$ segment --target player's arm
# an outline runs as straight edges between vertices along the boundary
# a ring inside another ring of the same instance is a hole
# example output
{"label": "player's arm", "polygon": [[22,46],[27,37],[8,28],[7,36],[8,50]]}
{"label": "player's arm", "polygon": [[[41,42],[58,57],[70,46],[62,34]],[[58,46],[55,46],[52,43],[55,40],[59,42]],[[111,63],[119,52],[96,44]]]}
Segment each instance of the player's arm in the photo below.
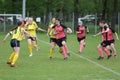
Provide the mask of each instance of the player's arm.
{"label": "player's arm", "polygon": [[112,31],[112,33],[114,33],[116,37],[117,40],[119,40],[118,34],[117,33],[114,29],[110,28]]}
{"label": "player's arm", "polygon": [[27,32],[29,31],[26,31],[23,27],[21,31],[22,33],[23,34],[27,34],[25,35],[32,36]]}
{"label": "player's arm", "polygon": [[4,43],[5,43],[7,38],[13,33],[11,32],[9,32],[9,34],[8,32],[2,41]]}
{"label": "player's arm", "polygon": [[86,25],[85,27],[88,35],[89,31],[89,29]]}
{"label": "player's arm", "polygon": [[98,36],[102,34],[102,32],[100,32],[94,35],[92,36],[94,37]]}
{"label": "player's arm", "polygon": [[79,32],[79,27],[77,27],[76,30],[76,34],[80,34],[81,32],[80,30]]}
{"label": "player's arm", "polygon": [[119,38],[117,32],[115,32],[116,39],[119,40]]}
{"label": "player's arm", "polygon": [[108,32],[109,31],[109,27],[104,27],[107,29],[104,31],[102,31],[102,34]]}
{"label": "player's arm", "polygon": [[38,30],[42,31],[43,32],[47,32],[47,31],[39,27]]}

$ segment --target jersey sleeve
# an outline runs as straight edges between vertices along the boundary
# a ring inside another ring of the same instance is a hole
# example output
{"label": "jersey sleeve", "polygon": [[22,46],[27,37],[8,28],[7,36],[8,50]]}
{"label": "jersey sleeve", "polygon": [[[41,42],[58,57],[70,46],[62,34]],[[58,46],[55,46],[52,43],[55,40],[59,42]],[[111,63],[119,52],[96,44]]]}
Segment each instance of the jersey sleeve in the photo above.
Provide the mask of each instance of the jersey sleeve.
{"label": "jersey sleeve", "polygon": [[36,30],[38,27],[37,23],[35,21],[34,23]]}
{"label": "jersey sleeve", "polygon": [[115,33],[115,30],[111,28],[110,28],[113,33]]}
{"label": "jersey sleeve", "polygon": [[61,25],[64,29],[68,29],[67,28],[66,26],[61,24]]}

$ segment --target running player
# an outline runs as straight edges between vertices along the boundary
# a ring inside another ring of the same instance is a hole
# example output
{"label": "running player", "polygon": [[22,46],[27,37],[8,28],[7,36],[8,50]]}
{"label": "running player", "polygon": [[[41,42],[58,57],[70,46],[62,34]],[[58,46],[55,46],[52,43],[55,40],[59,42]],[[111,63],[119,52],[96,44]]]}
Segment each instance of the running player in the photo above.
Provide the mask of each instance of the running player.
{"label": "running player", "polygon": [[52,59],[54,51],[54,49],[56,45],[56,35],[54,33],[53,35],[54,29],[52,29],[55,25],[55,18],[52,18],[52,23],[50,23],[48,27],[47,36],[51,37],[50,38],[50,44],[51,46],[49,55],[50,59]]}
{"label": "running player", "polygon": [[68,30],[70,29],[61,24],[61,21],[58,19],[56,19],[56,25],[53,27],[55,31],[54,32],[55,36],[56,35],[57,44],[62,50],[62,54],[64,58],[65,61],[67,59],[67,55],[66,54],[70,55],[66,42],[66,36],[64,30],[64,29],[68,29]]}
{"label": "running player", "polygon": [[29,36],[28,37],[28,46],[30,55],[29,55],[31,58],[32,54],[32,50],[34,46],[38,52],[39,49],[37,43],[37,39],[36,30],[40,30],[45,32],[46,31],[40,28],[38,28],[38,26],[35,21],[34,22],[32,17],[31,17],[29,18],[28,19],[28,20],[25,25],[25,30],[29,32],[28,33],[31,35]]}
{"label": "running player", "polygon": [[[115,58],[117,55],[116,50],[114,46],[115,38],[114,40],[113,33],[115,34],[117,40],[119,40],[119,38],[117,32],[116,32],[111,28],[110,28],[107,34],[109,43],[109,47],[110,47],[108,50],[112,51],[114,55]],[[105,25],[109,27],[110,26],[106,23]],[[108,47],[107,46],[107,48],[108,48]]]}
{"label": "running player", "polygon": [[107,25],[106,27],[106,22],[103,20],[101,20],[99,24],[101,28],[101,32],[100,32],[95,35],[93,35],[94,37],[102,34],[102,41],[98,46],[98,51],[100,55],[98,58],[98,60],[105,58],[104,57],[102,51],[102,50],[107,54],[108,58],[107,58],[108,60],[111,56],[110,52],[108,51],[109,45],[109,40],[108,42],[109,37],[108,39],[108,33],[110,29]]}
{"label": "running player", "polygon": [[10,64],[11,67],[15,67],[15,63],[17,60],[19,55],[20,49],[20,42],[22,39],[22,33],[25,33],[23,32],[28,33],[26,31],[22,30],[22,28],[21,27],[23,26],[21,26],[22,22],[18,22],[17,28],[16,26],[14,29],[10,30],[10,31],[5,37],[3,40],[3,42],[6,42],[6,39],[10,36],[8,35],[12,35],[12,39],[11,39],[10,43],[13,50],[13,51],[8,60],[7,64]]}
{"label": "running player", "polygon": [[78,51],[80,54],[85,46],[85,31],[86,29],[88,33],[89,32],[88,28],[85,26],[84,26],[82,22],[78,22],[78,25],[76,33],[77,33],[77,39],[79,43],[79,51]]}

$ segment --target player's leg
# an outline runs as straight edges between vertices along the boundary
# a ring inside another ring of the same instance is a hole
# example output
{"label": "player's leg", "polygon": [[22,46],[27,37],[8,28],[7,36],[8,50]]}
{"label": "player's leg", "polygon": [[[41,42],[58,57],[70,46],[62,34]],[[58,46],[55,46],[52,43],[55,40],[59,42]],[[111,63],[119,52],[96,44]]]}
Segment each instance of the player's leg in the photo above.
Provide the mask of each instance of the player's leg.
{"label": "player's leg", "polygon": [[70,52],[69,51],[65,40],[63,40],[62,43],[64,49],[66,54],[69,56],[70,56]]}
{"label": "player's leg", "polygon": [[103,59],[104,58],[102,50],[102,47],[100,43],[97,47],[99,54],[98,60]]}
{"label": "player's leg", "polygon": [[17,60],[19,56],[20,47],[15,47],[13,48],[15,53],[15,54],[11,62],[10,66],[13,67],[14,67]]}
{"label": "player's leg", "polygon": [[59,48],[63,49],[62,50],[62,54],[64,58],[65,61],[67,58],[66,52],[63,46]]}
{"label": "player's leg", "polygon": [[59,39],[58,41],[57,39],[57,45],[62,49],[62,53],[61,53],[63,56],[65,61],[67,59],[67,55],[62,43],[63,41],[63,39]]}
{"label": "player's leg", "polygon": [[11,64],[11,62],[15,54],[16,53],[12,52],[7,62],[7,64]]}
{"label": "player's leg", "polygon": [[[13,50],[13,51],[8,59],[7,64],[11,64],[11,62],[15,54],[14,49]],[[15,45],[15,40],[13,38],[10,42],[11,47],[13,48]]]}
{"label": "player's leg", "polygon": [[79,43],[80,45],[79,52],[80,54],[83,50],[85,44],[85,40],[84,39],[80,41]]}
{"label": "player's leg", "polygon": [[114,43],[110,43],[112,44],[110,45],[112,50],[113,50],[114,56],[117,56],[116,50],[114,46]]}
{"label": "player's leg", "polygon": [[32,54],[32,50],[33,48],[32,41],[29,37],[28,42],[28,46],[30,55],[29,55],[31,58]]}
{"label": "player's leg", "polygon": [[54,51],[56,44],[55,42],[50,42],[50,47],[51,45],[49,56],[51,59],[53,57]]}
{"label": "player's leg", "polygon": [[108,60],[111,56],[110,51],[109,53],[110,46],[109,45],[103,48],[103,49],[106,54],[107,54],[108,58],[107,58]]}

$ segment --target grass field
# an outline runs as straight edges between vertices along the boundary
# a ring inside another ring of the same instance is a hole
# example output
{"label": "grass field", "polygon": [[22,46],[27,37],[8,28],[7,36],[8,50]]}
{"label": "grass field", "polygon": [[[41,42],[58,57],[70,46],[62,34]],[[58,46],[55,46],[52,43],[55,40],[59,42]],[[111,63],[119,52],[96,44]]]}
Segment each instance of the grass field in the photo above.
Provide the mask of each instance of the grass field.
{"label": "grass field", "polygon": [[[88,34],[86,40],[86,46],[81,55],[80,53],[79,55],[78,50],[79,46],[76,37],[76,35],[68,35],[67,38],[67,43],[72,56],[68,57],[68,60],[63,60],[63,59],[62,55],[58,52],[58,47],[56,47],[54,55],[54,57],[51,61],[49,58],[49,49],[50,47],[49,42],[49,38],[47,38],[45,34],[38,34],[40,50],[38,52],[34,50],[33,55],[32,57],[29,57],[28,47],[27,44],[27,40],[23,40],[21,43],[21,49],[20,56],[17,62],[16,63],[16,67],[14,68],[9,67],[6,63],[7,60],[12,50],[9,44],[10,37],[5,44],[4,44],[0,42],[0,80],[120,80],[120,53],[119,55],[120,47],[119,49],[120,42],[118,41],[116,41],[115,48],[116,46],[118,56],[115,59],[113,56],[108,60],[106,59],[107,57],[104,53],[105,57],[103,60],[97,60],[98,54],[96,46],[101,42],[101,37],[99,37],[93,38],[91,34]],[[2,40],[5,35],[1,33],[0,40]]]}

